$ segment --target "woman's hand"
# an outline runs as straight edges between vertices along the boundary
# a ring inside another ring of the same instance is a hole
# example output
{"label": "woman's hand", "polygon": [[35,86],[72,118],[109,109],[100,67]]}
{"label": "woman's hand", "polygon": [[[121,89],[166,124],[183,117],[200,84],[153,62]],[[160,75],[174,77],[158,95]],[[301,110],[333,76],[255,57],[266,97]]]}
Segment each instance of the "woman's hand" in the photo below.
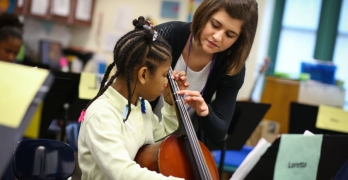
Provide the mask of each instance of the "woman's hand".
{"label": "woman's hand", "polygon": [[187,79],[185,71],[177,72],[179,71],[174,70],[172,74],[172,77],[171,78],[175,80],[177,83],[180,90],[186,90],[189,86],[189,82],[188,84]]}
{"label": "woman's hand", "polygon": [[[185,90],[189,87],[189,83],[185,81],[187,80],[185,71],[177,72],[179,71],[175,71],[177,70],[173,71],[171,78],[175,80],[177,83],[180,90]],[[163,95],[164,99],[168,104],[173,105],[172,99],[168,83],[167,83],[164,88]]]}
{"label": "woman's hand", "polygon": [[184,101],[185,105],[187,103],[191,108],[195,109],[197,114],[200,116],[207,116],[209,113],[209,109],[203,98],[200,93],[201,92],[195,91],[185,90],[181,90],[177,92],[177,94],[182,95],[184,95]]}

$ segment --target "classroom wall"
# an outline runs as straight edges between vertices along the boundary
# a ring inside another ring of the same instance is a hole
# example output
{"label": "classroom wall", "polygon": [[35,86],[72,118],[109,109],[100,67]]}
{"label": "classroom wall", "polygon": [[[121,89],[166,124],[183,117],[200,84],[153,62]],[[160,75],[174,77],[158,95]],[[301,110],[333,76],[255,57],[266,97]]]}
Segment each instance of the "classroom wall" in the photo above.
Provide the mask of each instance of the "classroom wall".
{"label": "classroom wall", "polygon": [[39,20],[35,18],[28,17],[24,17],[24,25],[23,32],[24,32],[23,36],[24,42],[26,46],[26,54],[33,58],[34,60],[38,61],[39,47],[39,41],[44,39],[47,40],[54,41],[62,43],[61,44],[64,48],[69,46],[71,39],[71,35],[69,27],[67,25],[60,23],[55,23],[50,21],[40,20]]}
{"label": "classroom wall", "polygon": [[[114,42],[109,40],[114,39],[133,28],[131,21],[141,15],[152,18],[155,24],[173,20],[187,21],[189,13],[189,0],[177,0],[180,2],[179,15],[177,19],[161,18],[160,13],[162,0],[151,0],[147,1],[139,0],[96,0],[95,10],[93,18],[93,24],[91,28],[79,27],[74,26],[70,27],[71,37],[70,45],[75,46],[83,47],[87,49],[92,50],[97,53],[101,57],[107,59],[108,62],[112,62],[112,51],[109,46],[114,44]],[[259,15],[259,19],[257,32],[252,49],[246,64],[247,71],[244,84],[237,98],[239,99],[245,99],[249,97],[258,70],[267,54],[271,27],[272,16],[275,0],[258,0]]]}
{"label": "classroom wall", "polygon": [[[267,56],[271,30],[272,21],[273,19],[274,5],[276,0],[257,0],[258,4],[259,12],[258,27],[257,32],[255,36],[254,43],[246,63],[246,74],[244,84],[239,93],[237,99],[245,99],[249,97],[254,83],[259,70],[262,65],[265,58]],[[261,97],[262,89],[262,79],[260,79],[256,86],[254,96],[253,95],[255,101],[259,101]]]}
{"label": "classroom wall", "polygon": [[154,24],[158,24],[164,22],[174,20],[186,21],[188,14],[188,0],[177,0],[180,2],[179,17],[176,19],[161,18],[160,14],[162,0],[151,0],[147,1],[139,0],[101,0],[97,0],[96,2],[93,20],[93,24],[91,28],[77,27],[71,27],[72,38],[71,43],[72,46],[82,46],[95,52],[107,58],[109,62],[112,62],[112,50],[104,44],[116,44],[112,42],[107,43],[112,39],[125,33],[133,29],[132,20],[140,16],[149,17],[152,19]]}

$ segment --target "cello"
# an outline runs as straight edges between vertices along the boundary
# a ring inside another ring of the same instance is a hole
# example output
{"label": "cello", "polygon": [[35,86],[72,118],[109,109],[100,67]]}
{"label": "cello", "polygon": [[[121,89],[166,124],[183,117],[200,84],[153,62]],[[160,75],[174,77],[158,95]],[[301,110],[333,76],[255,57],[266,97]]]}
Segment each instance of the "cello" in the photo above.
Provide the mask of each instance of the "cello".
{"label": "cello", "polygon": [[203,143],[198,140],[188,112],[183,102],[183,98],[179,95],[172,92],[177,92],[179,89],[176,81],[171,78],[172,73],[172,69],[170,69],[167,76],[176,112],[178,119],[179,125],[178,129],[171,134],[151,145],[145,145],[139,149],[134,160],[142,167],[146,167],[148,169],[162,174],[166,176],[171,176],[183,178],[186,180],[219,180],[219,174],[214,160],[209,150]]}

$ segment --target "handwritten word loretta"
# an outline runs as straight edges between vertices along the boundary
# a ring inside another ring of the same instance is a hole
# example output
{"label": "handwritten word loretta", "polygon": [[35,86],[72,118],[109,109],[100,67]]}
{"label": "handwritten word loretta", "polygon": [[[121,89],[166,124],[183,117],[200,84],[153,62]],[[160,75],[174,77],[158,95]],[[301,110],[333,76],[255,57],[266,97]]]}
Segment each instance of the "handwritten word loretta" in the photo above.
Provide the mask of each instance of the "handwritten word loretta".
{"label": "handwritten word loretta", "polygon": [[293,163],[295,162],[289,162],[288,164],[288,168],[305,168],[307,164],[306,162],[299,162]]}

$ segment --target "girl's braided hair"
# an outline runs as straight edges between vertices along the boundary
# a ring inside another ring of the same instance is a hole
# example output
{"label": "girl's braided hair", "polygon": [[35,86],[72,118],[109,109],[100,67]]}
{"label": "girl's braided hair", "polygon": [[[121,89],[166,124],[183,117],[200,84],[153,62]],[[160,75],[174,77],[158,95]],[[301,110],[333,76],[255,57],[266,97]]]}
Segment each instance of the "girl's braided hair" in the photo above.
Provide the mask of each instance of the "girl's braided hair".
{"label": "girl's braided hair", "polygon": [[[82,112],[79,121],[82,121],[85,111],[89,106],[92,102],[102,95],[118,76],[125,77],[127,81],[128,99],[128,112],[126,118],[123,120],[126,121],[131,111],[131,100],[134,90],[132,93],[130,84],[132,79],[131,79],[134,67],[139,66],[146,66],[151,74],[155,74],[156,71],[159,64],[163,63],[171,59],[171,48],[169,44],[161,37],[157,35],[157,33],[154,29],[153,25],[142,16],[141,15],[138,19],[134,19],[133,22],[135,29],[129,32],[120,38],[114,47],[113,56],[114,61],[107,68],[103,78],[101,84],[100,88],[96,96],[90,101]],[[116,72],[109,78],[111,70],[116,66]]]}

